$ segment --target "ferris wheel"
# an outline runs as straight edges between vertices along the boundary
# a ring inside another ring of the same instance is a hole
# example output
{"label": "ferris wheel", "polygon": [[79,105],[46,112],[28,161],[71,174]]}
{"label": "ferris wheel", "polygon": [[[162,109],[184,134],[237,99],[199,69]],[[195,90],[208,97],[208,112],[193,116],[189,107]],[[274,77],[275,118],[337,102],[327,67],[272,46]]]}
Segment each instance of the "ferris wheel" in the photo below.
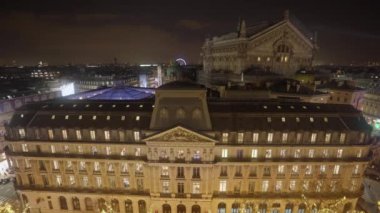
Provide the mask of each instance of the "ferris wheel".
{"label": "ferris wheel", "polygon": [[181,66],[186,66],[187,65],[186,61],[182,58],[177,58],[175,61]]}

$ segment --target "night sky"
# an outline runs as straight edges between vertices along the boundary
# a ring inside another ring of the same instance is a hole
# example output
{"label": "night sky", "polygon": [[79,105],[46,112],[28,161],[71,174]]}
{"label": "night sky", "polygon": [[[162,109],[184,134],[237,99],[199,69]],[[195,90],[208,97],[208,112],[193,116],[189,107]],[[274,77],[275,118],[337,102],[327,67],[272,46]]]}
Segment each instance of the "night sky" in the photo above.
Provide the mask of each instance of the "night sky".
{"label": "night sky", "polygon": [[291,14],[295,15],[310,31],[318,31],[319,48],[316,63],[357,63],[371,61],[380,61],[380,7],[378,1],[344,1],[338,0],[322,1],[274,0],[256,1],[252,0],[242,1],[238,0],[200,1],[162,1],[158,0],[144,1],[127,1],[47,0],[0,0],[0,65],[9,64],[15,59],[17,64],[34,65],[42,60],[52,64],[83,63],[111,63],[115,57],[122,63],[148,63],[167,62],[178,57],[182,57],[193,63],[200,63],[200,52],[204,38],[235,30],[239,17],[244,18],[248,26],[257,22],[281,18],[284,10],[289,9]]}

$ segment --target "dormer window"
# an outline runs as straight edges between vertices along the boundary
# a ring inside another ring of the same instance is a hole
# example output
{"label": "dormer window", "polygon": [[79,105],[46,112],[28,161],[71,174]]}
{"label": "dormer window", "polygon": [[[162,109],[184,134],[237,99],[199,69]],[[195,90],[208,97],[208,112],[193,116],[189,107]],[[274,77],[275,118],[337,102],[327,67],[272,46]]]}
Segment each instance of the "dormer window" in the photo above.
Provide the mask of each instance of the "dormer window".
{"label": "dormer window", "polygon": [[25,135],[25,130],[26,129],[22,128],[18,130],[19,133],[19,137],[22,138],[20,139],[25,138],[26,134]]}
{"label": "dormer window", "polygon": [[78,118],[80,120],[82,120],[82,115],[79,115]]}
{"label": "dormer window", "polygon": [[143,108],[143,105],[141,104],[138,106],[141,108]]}
{"label": "dormer window", "polygon": [[108,120],[110,120],[110,116],[108,114],[106,118]]}
{"label": "dormer window", "polygon": [[121,120],[124,121],[125,120],[125,116],[123,116],[125,115],[121,116]]}
{"label": "dormer window", "polygon": [[55,119],[55,115],[52,115],[51,118],[53,121]]}
{"label": "dormer window", "polygon": [[68,120],[69,119],[69,115],[65,115],[65,120]]}
{"label": "dormer window", "polygon": [[126,108],[129,108],[130,107],[129,103],[127,106],[126,104]]}
{"label": "dormer window", "polygon": [[113,103],[112,108],[115,108],[117,106],[114,104]]}
{"label": "dormer window", "polygon": [[140,116],[136,116],[135,120],[138,121],[140,120]]}
{"label": "dormer window", "polygon": [[271,117],[267,117],[267,121],[269,124],[272,120]]}
{"label": "dormer window", "polygon": [[20,114],[20,117],[23,118],[24,116],[24,114]]}
{"label": "dormer window", "polygon": [[314,118],[312,117],[310,117],[310,122],[314,122]]}
{"label": "dormer window", "polygon": [[298,117],[296,117],[296,122],[299,123],[300,122],[300,118]]}
{"label": "dormer window", "polygon": [[285,117],[283,117],[281,118],[282,122],[285,122],[286,121]]}
{"label": "dormer window", "polygon": [[101,104],[97,107],[102,108],[104,106]]}
{"label": "dormer window", "polygon": [[326,117],[324,117],[324,122],[328,122],[328,118]]}
{"label": "dormer window", "polygon": [[93,115],[92,118],[94,120],[96,120],[97,116],[95,115]]}

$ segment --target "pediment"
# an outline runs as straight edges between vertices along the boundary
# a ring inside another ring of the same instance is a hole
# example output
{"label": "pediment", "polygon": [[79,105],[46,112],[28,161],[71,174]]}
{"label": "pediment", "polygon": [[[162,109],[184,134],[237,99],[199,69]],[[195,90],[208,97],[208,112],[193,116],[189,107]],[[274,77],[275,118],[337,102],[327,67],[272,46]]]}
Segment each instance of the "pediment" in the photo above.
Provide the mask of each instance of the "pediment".
{"label": "pediment", "polygon": [[257,45],[264,43],[268,43],[266,42],[272,43],[276,40],[281,39],[292,40],[293,42],[298,41],[296,42],[301,42],[307,46],[312,47],[313,47],[313,45],[309,39],[305,37],[305,35],[299,31],[297,27],[294,26],[291,22],[287,21],[283,21],[260,32],[253,35],[249,38],[251,44],[255,44],[254,43]]}
{"label": "pediment", "polygon": [[180,126],[179,126],[172,128],[159,133],[153,135],[143,140],[143,141],[148,142],[185,142],[189,143],[194,142],[209,142],[213,143],[217,141],[209,137]]}

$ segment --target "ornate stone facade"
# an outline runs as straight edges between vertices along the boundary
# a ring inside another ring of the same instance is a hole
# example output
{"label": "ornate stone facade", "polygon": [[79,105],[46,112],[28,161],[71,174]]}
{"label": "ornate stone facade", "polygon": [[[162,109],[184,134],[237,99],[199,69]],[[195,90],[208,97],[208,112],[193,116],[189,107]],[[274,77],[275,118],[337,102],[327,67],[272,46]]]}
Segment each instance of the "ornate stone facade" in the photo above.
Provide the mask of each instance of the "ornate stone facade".
{"label": "ornate stone facade", "polygon": [[261,23],[247,28],[244,20],[240,21],[236,32],[234,32],[206,40],[202,48],[203,64],[205,73],[209,74],[213,72],[224,71],[236,74],[240,74],[245,70],[252,67],[260,67],[265,70],[285,75],[293,75],[298,69],[310,67],[312,64],[314,53],[317,48],[315,38],[301,28],[297,21],[293,21],[294,19],[290,18],[288,13],[286,12],[284,19],[274,23]]}
{"label": "ornate stone facade", "polygon": [[7,128],[7,154],[10,165],[16,172],[16,189],[24,204],[29,203],[33,212],[94,212],[111,206],[115,212],[132,213],[172,213],[201,213],[205,212],[236,213],[243,207],[249,213],[255,209],[261,212],[307,212],[301,195],[305,194],[311,202],[321,200],[328,202],[347,197],[338,212],[346,212],[352,209],[361,193],[362,175],[367,163],[370,129],[359,112],[349,105],[337,105],[302,103],[293,103],[207,100],[205,88],[173,83],[162,87],[157,91],[155,100],[135,101],[104,101],[62,100],[25,106],[16,112]]}

